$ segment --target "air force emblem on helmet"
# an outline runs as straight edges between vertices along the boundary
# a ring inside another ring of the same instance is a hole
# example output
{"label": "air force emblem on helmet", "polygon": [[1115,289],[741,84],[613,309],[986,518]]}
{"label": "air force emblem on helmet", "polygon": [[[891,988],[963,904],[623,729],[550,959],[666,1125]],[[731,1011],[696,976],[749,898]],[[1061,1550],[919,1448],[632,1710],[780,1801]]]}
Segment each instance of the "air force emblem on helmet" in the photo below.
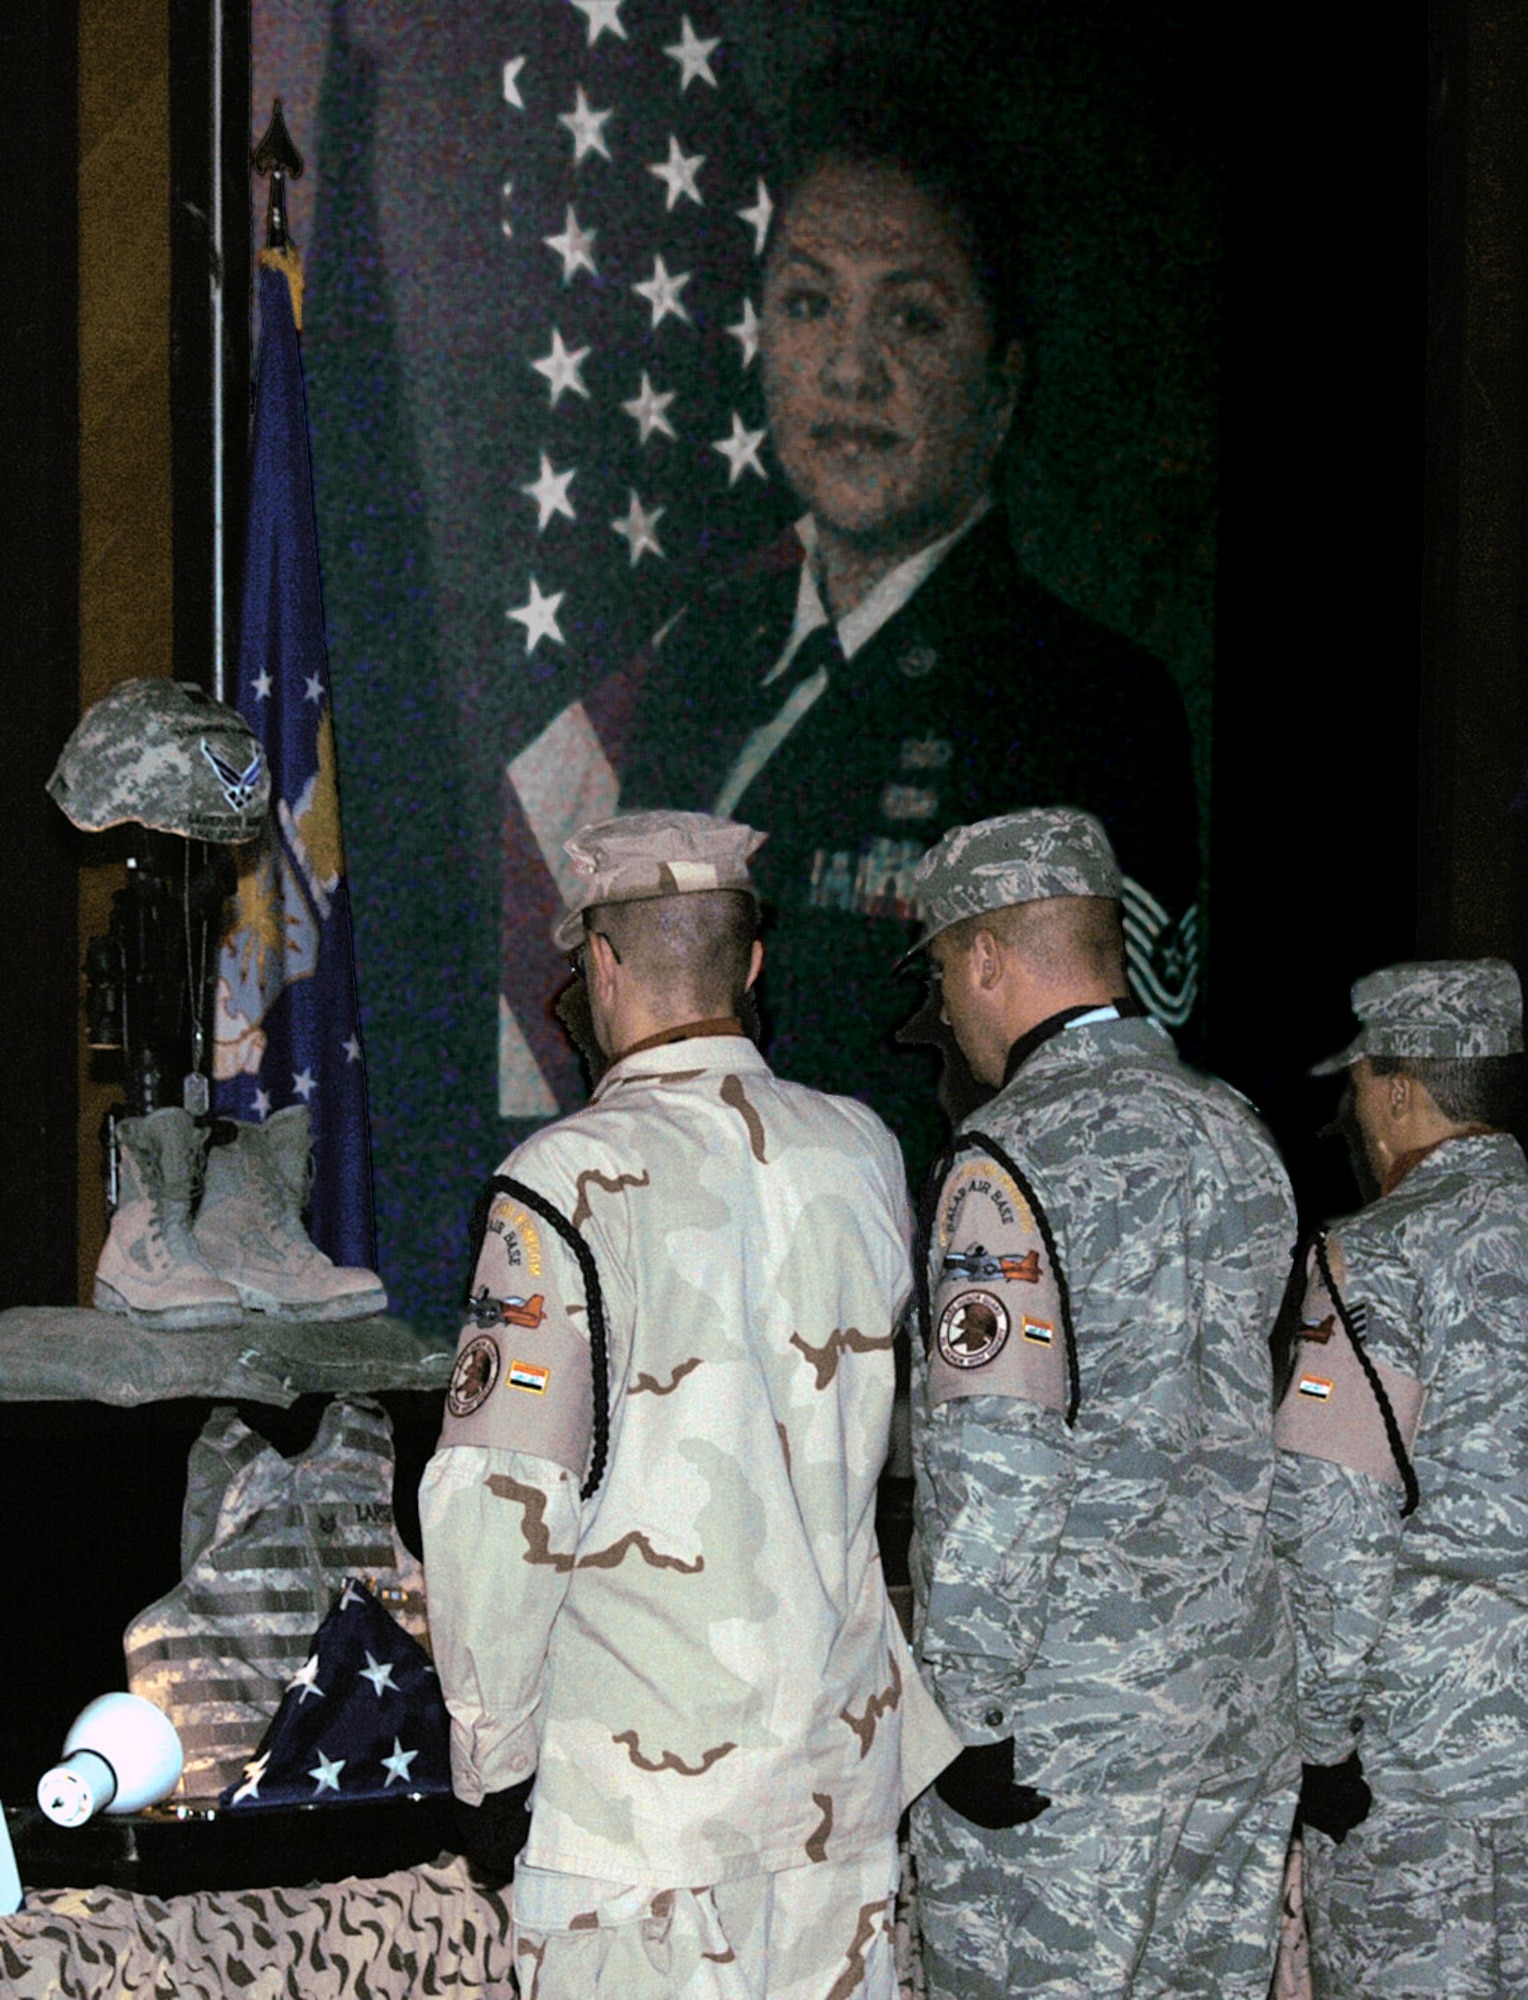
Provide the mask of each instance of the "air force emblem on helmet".
{"label": "air force emblem on helmet", "polygon": [[1067,1406],[1067,1366],[1060,1293],[1049,1249],[1030,1201],[1002,1165],[988,1154],[979,1154],[956,1163],[941,1189],[930,1251],[933,1309],[929,1364],[929,1395],[932,1404],[980,1394],[1010,1397],[1064,1412]]}
{"label": "air force emblem on helmet", "polygon": [[241,770],[222,755],[203,737],[200,743],[201,752],[213,772],[232,811],[240,814],[259,796],[264,780],[263,754],[258,747],[248,765]]}

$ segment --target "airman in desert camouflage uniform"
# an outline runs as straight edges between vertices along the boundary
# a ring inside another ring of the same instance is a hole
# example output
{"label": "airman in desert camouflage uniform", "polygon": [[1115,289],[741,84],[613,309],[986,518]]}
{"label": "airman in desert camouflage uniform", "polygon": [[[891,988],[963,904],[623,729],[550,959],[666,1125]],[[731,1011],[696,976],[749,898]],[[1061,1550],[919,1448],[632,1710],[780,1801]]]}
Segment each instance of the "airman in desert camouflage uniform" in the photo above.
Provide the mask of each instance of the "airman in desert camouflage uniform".
{"label": "airman in desert camouflage uniform", "polygon": [[921,1660],[966,1749],[913,1811],[927,1974],[938,2000],[1005,2000],[1019,1994],[1264,2000],[1272,1972],[1284,1854],[1296,1798],[1293,1651],[1264,1519],[1274,1470],[1268,1335],[1289,1270],[1296,1225],[1289,1188],[1273,1148],[1242,1099],[1181,1064],[1166,1033],[1126,1001],[1115,862],[1102,829],[1088,814],[1051,808],[956,828],[919,865],[924,938],[956,1039],[995,1096],[964,1125],[925,1202],[921,1340],[914,1338],[915,1578]]}
{"label": "airman in desert camouflage uniform", "polygon": [[1344,1071],[1378,1198],[1312,1246],[1300,1332],[1277,1424],[1280,1459],[1272,1515],[1277,1543],[1289,1562],[1300,1658],[1305,1898],[1315,1992],[1329,2000],[1487,2000],[1528,1993],[1528,1163],[1502,1124],[1522,1067],[1522,1004],[1517,974],[1501,960],[1400,964],[1358,980],[1351,995],[1361,1034],[1321,1071]]}
{"label": "airman in desert camouflage uniform", "polygon": [[958,1749],[921,1686],[881,1576],[873,1513],[893,1394],[892,1328],[910,1290],[905,1189],[897,1144],[867,1107],[776,1080],[735,1016],[760,962],[746,860],[763,836],[702,814],[651,812],[587,827],[568,846],[584,890],[556,937],[584,972],[595,1035],[612,1059],[589,1105],[512,1153],[486,1194],[483,1234],[443,1435],[421,1491],[432,1636],[453,1724],[454,1787],[508,1864],[530,1818],[512,1889],[521,1985],[529,1999],[890,2000],[897,1821],[904,1802]]}

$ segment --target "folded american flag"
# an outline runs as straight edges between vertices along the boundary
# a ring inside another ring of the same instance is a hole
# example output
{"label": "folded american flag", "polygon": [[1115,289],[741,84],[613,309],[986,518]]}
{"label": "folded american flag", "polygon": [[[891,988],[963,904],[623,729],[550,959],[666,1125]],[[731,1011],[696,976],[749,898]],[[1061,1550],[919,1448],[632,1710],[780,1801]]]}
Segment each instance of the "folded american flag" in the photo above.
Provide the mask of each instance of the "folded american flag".
{"label": "folded american flag", "polygon": [[230,1809],[332,1802],[356,1802],[450,1792],[448,1721],[436,1672],[426,1652],[355,1578],[346,1578],[316,1635],[307,1661],[294,1677],[241,1781],[222,1792],[219,1804]]}

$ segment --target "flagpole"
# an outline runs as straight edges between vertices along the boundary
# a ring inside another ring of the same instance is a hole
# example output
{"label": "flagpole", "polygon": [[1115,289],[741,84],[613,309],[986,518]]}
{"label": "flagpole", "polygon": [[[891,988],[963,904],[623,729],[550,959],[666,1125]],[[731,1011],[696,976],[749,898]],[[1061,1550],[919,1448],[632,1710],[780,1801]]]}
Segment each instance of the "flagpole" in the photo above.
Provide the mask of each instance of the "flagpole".
{"label": "flagpole", "polygon": [[211,32],[212,168],[210,195],[211,252],[209,273],[211,336],[212,526],[212,693],[219,702],[226,701],[225,586],[225,535],[224,472],[225,450],[224,371],[224,252],[222,155],[223,139],[222,94],[223,0],[211,0]]}

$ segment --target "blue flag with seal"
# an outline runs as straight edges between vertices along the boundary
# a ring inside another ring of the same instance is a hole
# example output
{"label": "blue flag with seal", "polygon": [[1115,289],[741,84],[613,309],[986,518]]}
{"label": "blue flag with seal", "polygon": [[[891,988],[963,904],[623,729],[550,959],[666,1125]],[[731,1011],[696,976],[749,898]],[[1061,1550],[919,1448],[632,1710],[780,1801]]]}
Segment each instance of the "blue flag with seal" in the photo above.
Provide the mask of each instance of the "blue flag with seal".
{"label": "blue flag with seal", "polygon": [[221,948],[216,992],[212,1103],[218,1115],[255,1123],[288,1106],[307,1106],[314,1143],[309,1228],[314,1243],[340,1265],[374,1267],[375,1251],[368,1099],[360,1032],[350,910],[341,827],[305,392],[291,285],[283,268],[265,267],[260,274],[260,325],[238,669],[233,702],[264,745],[272,776],[272,815],[262,839],[240,850],[236,911]]}

